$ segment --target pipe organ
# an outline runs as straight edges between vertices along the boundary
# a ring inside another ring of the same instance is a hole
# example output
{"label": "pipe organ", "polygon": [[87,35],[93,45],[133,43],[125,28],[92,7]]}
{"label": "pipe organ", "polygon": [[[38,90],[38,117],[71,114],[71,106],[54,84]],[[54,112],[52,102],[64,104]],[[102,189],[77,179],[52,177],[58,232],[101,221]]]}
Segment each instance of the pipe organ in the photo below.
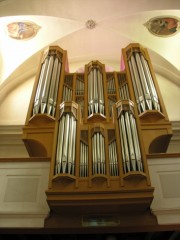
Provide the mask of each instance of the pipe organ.
{"label": "pipe organ", "polygon": [[[153,198],[153,189],[151,185],[147,165],[146,154],[165,151],[172,134],[171,125],[168,118],[147,51],[138,44],[130,44],[127,48],[123,49],[122,54],[126,70],[118,72],[105,72],[105,65],[97,61],[92,61],[86,65],[84,73],[68,73],[67,52],[57,46],[51,46],[43,53],[34,86],[25,125],[23,129],[23,139],[30,156],[42,156],[51,158],[49,186],[46,191],[47,201],[52,212],[46,223],[51,225],[52,216],[59,219],[73,215],[78,218],[86,216],[90,219],[91,214],[110,214],[114,216],[120,213],[123,217],[122,221],[126,221],[126,214],[132,214],[138,211],[142,213],[148,211]],[[161,146],[162,139],[165,146]]]}

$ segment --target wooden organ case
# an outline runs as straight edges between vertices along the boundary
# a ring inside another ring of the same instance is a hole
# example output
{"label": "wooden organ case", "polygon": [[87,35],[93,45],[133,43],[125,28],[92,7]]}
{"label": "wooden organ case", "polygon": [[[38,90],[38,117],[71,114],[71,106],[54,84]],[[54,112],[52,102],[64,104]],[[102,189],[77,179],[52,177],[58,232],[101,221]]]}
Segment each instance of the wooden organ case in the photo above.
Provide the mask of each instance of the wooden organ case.
{"label": "wooden organ case", "polygon": [[49,181],[49,185],[46,191],[47,199],[51,212],[44,225],[50,228],[54,224],[61,228],[70,225],[75,227],[92,226],[114,226],[131,224],[137,224],[137,216],[139,216],[139,225],[144,222],[152,202],[154,189],[151,185],[148,170],[146,155],[155,152],[165,152],[172,134],[172,130],[155,77],[147,51],[138,44],[131,44],[122,51],[125,69],[120,72],[105,72],[105,65],[97,61],[92,61],[86,65],[83,73],[68,73],[66,52],[57,46],[51,46],[43,53],[36,79],[23,132],[23,139],[31,157],[43,156],[51,158]]}

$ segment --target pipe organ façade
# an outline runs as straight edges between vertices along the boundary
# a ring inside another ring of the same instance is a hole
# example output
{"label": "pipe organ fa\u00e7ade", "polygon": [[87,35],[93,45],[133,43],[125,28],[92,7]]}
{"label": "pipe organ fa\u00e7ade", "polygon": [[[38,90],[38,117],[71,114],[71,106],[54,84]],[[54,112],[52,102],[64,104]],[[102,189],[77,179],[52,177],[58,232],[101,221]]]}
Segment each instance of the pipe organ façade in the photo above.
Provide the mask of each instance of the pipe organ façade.
{"label": "pipe organ fa\u00e7ade", "polygon": [[[30,155],[34,157],[49,157],[51,161],[49,187],[46,192],[48,204],[53,211],[63,213],[71,206],[73,211],[79,209],[82,215],[97,212],[97,208],[100,213],[111,213],[124,211],[147,210],[152,202],[154,189],[151,185],[147,165],[146,154],[166,151],[172,132],[171,127],[147,51],[138,44],[131,44],[121,51],[125,70],[117,72],[105,72],[105,65],[97,61],[92,61],[86,65],[83,73],[68,73],[67,53],[58,46],[51,46],[43,53],[35,82],[25,125],[23,129],[23,139]],[[163,138],[164,145],[160,144]]]}

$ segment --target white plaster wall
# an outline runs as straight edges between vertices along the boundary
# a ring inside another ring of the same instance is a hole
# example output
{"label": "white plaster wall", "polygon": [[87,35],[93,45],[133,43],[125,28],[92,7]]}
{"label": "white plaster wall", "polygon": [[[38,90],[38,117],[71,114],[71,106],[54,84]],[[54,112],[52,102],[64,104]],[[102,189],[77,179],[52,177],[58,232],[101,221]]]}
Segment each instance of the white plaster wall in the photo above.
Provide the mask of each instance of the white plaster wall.
{"label": "white plaster wall", "polygon": [[47,204],[46,199],[45,190],[47,190],[48,186],[49,166],[50,162],[1,162],[0,165],[0,223],[0,227],[37,227],[41,228],[44,227],[44,219],[48,216],[49,212],[49,208]]}
{"label": "white plaster wall", "polygon": [[153,203],[151,205],[151,212],[157,216],[158,224],[180,224],[180,190],[179,186],[180,178],[180,157],[174,158],[171,157],[167,158],[160,158],[148,159],[148,164],[151,181],[152,186],[155,187]]}
{"label": "white plaster wall", "polygon": [[179,105],[180,101],[180,86],[179,86],[162,76],[156,73],[156,76],[161,93],[163,99],[170,121],[180,121],[180,109]]}
{"label": "white plaster wall", "polygon": [[32,92],[34,81],[34,77],[32,77],[16,87],[9,92],[4,99],[0,104],[0,125],[23,125],[25,122],[26,117]]}
{"label": "white plaster wall", "polygon": [[[48,187],[49,166],[50,162],[0,162],[0,169],[0,227],[31,227],[42,228],[44,225],[44,219],[49,215],[49,208],[46,201],[45,191]],[[157,216],[158,224],[180,224],[180,190],[179,186],[180,176],[180,157],[174,158],[168,157],[170,158],[160,158],[148,159],[148,164],[152,186],[155,187],[154,195],[154,199],[151,205],[151,212]]]}

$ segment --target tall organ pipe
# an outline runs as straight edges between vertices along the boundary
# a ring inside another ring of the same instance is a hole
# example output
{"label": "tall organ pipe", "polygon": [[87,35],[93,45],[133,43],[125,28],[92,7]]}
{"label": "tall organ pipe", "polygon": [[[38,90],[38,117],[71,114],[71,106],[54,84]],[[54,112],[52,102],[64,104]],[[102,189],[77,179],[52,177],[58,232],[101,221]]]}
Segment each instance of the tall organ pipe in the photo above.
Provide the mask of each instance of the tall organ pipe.
{"label": "tall organ pipe", "polygon": [[57,98],[59,81],[60,77],[61,69],[61,62],[59,58],[55,55],[50,53],[46,57],[42,65],[38,82],[38,84],[35,96],[33,110],[33,114],[37,114],[39,113],[43,114],[46,113],[54,117],[55,113],[56,104]]}

